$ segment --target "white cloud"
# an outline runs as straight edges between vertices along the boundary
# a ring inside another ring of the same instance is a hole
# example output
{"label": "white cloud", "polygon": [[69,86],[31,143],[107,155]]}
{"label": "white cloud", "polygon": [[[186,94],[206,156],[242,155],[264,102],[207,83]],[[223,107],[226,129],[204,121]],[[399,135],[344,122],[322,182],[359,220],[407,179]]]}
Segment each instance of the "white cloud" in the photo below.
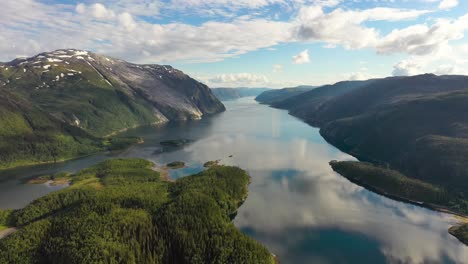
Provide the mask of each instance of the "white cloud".
{"label": "white cloud", "polygon": [[468,14],[455,20],[439,19],[436,23],[431,26],[420,24],[407,27],[407,28],[395,30],[382,39],[377,46],[377,50],[379,53],[388,54],[401,52],[418,55],[425,55],[433,53],[452,40],[458,40],[464,38],[464,33],[468,28]]}
{"label": "white cloud", "polygon": [[450,9],[454,7],[458,6],[459,2],[458,0],[442,0],[439,5],[439,8],[442,9]]}
{"label": "white cloud", "polygon": [[[0,45],[0,60],[11,60],[19,54],[33,55],[41,51],[67,47],[91,50],[135,62],[161,63],[170,62],[209,62],[218,61],[261,49],[267,49],[282,43],[307,42],[322,42],[325,47],[343,47],[349,49],[376,48],[379,53],[389,54],[398,52],[423,55],[435,52],[450,41],[463,37],[468,21],[462,18],[453,21],[440,20],[432,25],[421,24],[398,30],[382,37],[379,31],[365,23],[371,21],[395,21],[413,19],[429,12],[425,10],[412,10],[392,8],[375,8],[359,10],[346,9],[335,6],[344,1],[334,0],[248,0],[233,1],[223,0],[187,0],[182,8],[182,0],[173,0],[164,5],[159,2],[148,0],[109,0],[102,4],[86,4],[70,5],[44,4],[35,0],[19,0],[3,2],[0,11],[0,28],[3,41]],[[186,24],[177,20],[170,23],[157,23],[144,17],[151,16],[181,14],[177,8],[185,9],[191,7],[186,11],[214,9],[218,7],[225,11],[246,8],[253,10],[247,16],[239,17],[233,12],[227,15],[235,15],[227,19],[213,19],[209,16],[204,16],[206,22],[194,25]],[[258,8],[280,5],[286,8],[290,18],[285,21],[279,21],[262,13]],[[306,54],[299,54],[296,61],[304,63],[308,61]]]}
{"label": "white cloud", "polygon": [[371,79],[376,77],[366,72],[364,72],[358,71],[360,72],[355,72],[348,75],[347,75],[345,79],[354,81],[355,80],[366,80]]}
{"label": "white cloud", "polygon": [[75,10],[77,10],[75,11],[81,14],[84,14],[86,11],[86,5],[82,3],[81,3],[77,5]]}
{"label": "white cloud", "polygon": [[302,64],[309,63],[310,61],[309,55],[309,51],[307,49],[294,56],[293,57],[293,63],[296,64]]}
{"label": "white cloud", "polygon": [[379,33],[376,29],[363,26],[362,24],[367,21],[395,21],[413,19],[430,12],[425,10],[409,10],[390,8],[375,8],[364,10],[355,11],[351,10],[336,9],[329,13],[325,13],[321,6],[309,6],[301,8],[298,17],[298,22],[297,35],[298,39],[305,41],[318,41],[325,42],[329,45],[341,45],[348,49],[357,49],[375,46],[379,38]]}
{"label": "white cloud", "polygon": [[393,66],[394,67],[393,72],[392,71],[393,76],[409,76],[416,75],[422,73],[421,70],[420,65],[414,62],[406,60],[404,60]]}
{"label": "white cloud", "polygon": [[211,83],[220,86],[225,86],[229,87],[234,86],[255,86],[268,84],[269,80],[266,76],[262,75],[258,75],[249,73],[234,73],[236,74],[230,73],[232,74],[221,74],[214,77],[208,80]]}
{"label": "white cloud", "polygon": [[85,15],[88,15],[96,19],[103,19],[101,20],[107,19],[111,19],[115,17],[115,13],[111,10],[107,9],[103,4],[97,3],[90,5],[89,6],[82,3],[81,3],[77,5],[75,9],[77,13]]}
{"label": "white cloud", "polygon": [[125,13],[120,14],[118,18],[119,20],[120,25],[124,27],[127,31],[131,31],[136,28],[136,24],[132,17],[130,13],[125,12]]}
{"label": "white cloud", "polygon": [[282,64],[274,64],[273,67],[273,73],[277,73],[283,71],[284,67]]}

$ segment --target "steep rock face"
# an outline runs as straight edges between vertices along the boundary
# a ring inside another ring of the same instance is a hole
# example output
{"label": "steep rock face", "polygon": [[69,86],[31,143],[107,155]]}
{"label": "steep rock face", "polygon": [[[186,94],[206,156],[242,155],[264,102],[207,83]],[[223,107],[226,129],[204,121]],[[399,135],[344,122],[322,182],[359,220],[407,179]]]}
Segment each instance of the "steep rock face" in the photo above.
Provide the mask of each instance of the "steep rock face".
{"label": "steep rock face", "polygon": [[213,95],[207,86],[198,82],[182,72],[169,66],[153,65],[139,65],[85,51],[69,49],[45,53],[26,59],[18,59],[0,66],[0,88],[10,90],[26,98],[54,117],[67,123],[81,128],[96,136],[103,136],[124,129],[144,124],[163,122],[170,120],[200,119],[205,115],[217,113],[225,110],[221,102]]}

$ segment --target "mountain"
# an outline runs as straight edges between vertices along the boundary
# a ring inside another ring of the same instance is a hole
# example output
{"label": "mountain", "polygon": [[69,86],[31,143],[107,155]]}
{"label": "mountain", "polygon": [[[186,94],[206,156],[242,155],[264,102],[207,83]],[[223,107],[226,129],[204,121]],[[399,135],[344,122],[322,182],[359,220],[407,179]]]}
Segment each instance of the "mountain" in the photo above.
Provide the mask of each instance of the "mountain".
{"label": "mountain", "polygon": [[67,158],[102,150],[104,144],[101,138],[132,127],[175,120],[198,119],[204,116],[221,112],[225,110],[224,106],[213,94],[207,86],[198,82],[182,72],[169,66],[151,65],[139,65],[85,51],[70,49],[38,54],[30,58],[17,59],[7,63],[0,64],[0,117],[0,154],[0,168]]}
{"label": "mountain", "polygon": [[313,125],[321,127],[320,132],[326,140],[343,150],[364,160],[396,169],[407,176],[415,178],[455,191],[468,195],[468,114],[468,76],[439,76],[426,74],[412,77],[394,77],[356,82],[343,82],[318,88],[295,98],[290,98],[274,104],[275,106],[287,109],[294,115]]}
{"label": "mountain", "polygon": [[270,88],[246,88],[242,87],[240,88],[212,88],[212,91],[217,98],[222,101],[234,100],[239,98],[246,97],[257,96],[263,92],[271,90]]}
{"label": "mountain", "polygon": [[281,95],[281,99],[271,103],[274,107],[282,109],[288,109],[292,115],[308,120],[313,121],[320,119],[321,115],[317,114],[323,105],[328,101],[336,97],[373,82],[375,80],[370,80],[366,81],[345,81],[337,83],[333,85],[325,85],[296,95],[290,96]]}
{"label": "mountain", "polygon": [[262,93],[255,98],[255,100],[261,103],[266,104],[272,104],[303,93],[311,90],[315,88],[315,86],[300,86],[296,87],[279,89],[273,89]]}

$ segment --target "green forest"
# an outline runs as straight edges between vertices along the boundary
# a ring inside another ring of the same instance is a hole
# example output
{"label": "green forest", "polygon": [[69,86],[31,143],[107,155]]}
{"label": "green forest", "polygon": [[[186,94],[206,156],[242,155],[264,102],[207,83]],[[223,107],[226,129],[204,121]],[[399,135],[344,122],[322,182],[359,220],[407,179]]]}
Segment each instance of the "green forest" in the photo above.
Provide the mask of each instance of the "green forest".
{"label": "green forest", "polygon": [[[334,170],[349,180],[365,187],[372,191],[388,196],[392,198],[407,200],[434,209],[438,209],[447,210],[462,215],[468,215],[468,200],[462,192],[458,192],[449,191],[442,187],[424,182],[419,180],[410,178],[394,170],[380,167],[366,162],[342,161],[332,161],[330,164]],[[468,223],[450,228],[449,232],[463,242],[468,245]]]}
{"label": "green forest", "polygon": [[22,209],[14,211],[0,212],[0,224],[17,227],[17,232],[0,241],[0,263],[198,263],[274,263],[273,255],[263,246],[237,230],[231,221],[247,195],[250,178],[245,171],[237,167],[215,166],[200,173],[171,182],[161,180],[159,173],[151,169],[153,165],[150,161],[139,159],[113,159],[68,176],[72,186],[38,199]]}

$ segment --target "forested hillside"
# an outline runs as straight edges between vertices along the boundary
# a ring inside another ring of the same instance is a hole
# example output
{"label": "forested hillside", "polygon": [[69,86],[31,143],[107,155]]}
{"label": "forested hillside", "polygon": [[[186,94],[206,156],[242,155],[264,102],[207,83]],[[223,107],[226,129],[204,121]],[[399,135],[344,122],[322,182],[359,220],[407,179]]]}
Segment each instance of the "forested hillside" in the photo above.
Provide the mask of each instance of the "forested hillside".
{"label": "forested hillside", "polygon": [[468,133],[468,118],[466,114],[468,110],[468,76],[440,76],[426,74],[407,77],[394,77],[364,81],[339,82],[333,85],[323,86],[294,97],[287,97],[272,106],[288,109],[292,115],[298,116],[310,124],[321,127],[320,132],[324,138],[337,147],[363,160],[385,165],[398,170],[407,176],[420,179],[468,195],[468,161],[467,157]]}
{"label": "forested hillside", "polygon": [[243,170],[235,167],[215,166],[201,173],[171,182],[161,180],[159,173],[152,170],[153,163],[135,158],[125,160],[109,160],[71,176],[71,187],[48,195],[33,202],[23,209],[9,213],[9,224],[17,227],[19,231],[0,241],[0,263],[274,263],[273,257],[265,248],[236,229],[230,221],[246,197],[249,177]]}

